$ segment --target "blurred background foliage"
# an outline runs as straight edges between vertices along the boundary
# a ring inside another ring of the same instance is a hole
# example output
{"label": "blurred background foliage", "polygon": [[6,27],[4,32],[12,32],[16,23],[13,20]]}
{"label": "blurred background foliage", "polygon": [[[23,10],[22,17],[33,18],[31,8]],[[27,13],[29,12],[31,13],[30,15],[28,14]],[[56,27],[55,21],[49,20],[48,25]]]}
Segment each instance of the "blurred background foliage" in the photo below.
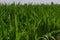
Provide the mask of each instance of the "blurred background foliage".
{"label": "blurred background foliage", "polygon": [[[0,4],[0,40],[46,40],[44,39],[48,40],[47,39],[51,40],[53,39],[56,38],[54,39],[59,40],[59,36],[58,38],[57,35],[60,36],[60,5],[31,5],[33,4],[26,5],[28,4],[22,5],[19,4],[15,5],[14,3],[10,5],[5,4],[4,6],[4,4]],[[52,39],[50,39],[51,37]]]}

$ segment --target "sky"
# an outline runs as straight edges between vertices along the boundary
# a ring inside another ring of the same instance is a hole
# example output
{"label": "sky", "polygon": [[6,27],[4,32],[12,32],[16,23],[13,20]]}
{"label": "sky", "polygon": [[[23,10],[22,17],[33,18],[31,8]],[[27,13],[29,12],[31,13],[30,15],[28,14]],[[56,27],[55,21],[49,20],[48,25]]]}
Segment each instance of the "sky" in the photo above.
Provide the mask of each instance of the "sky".
{"label": "sky", "polygon": [[25,3],[30,4],[28,3],[37,4],[41,4],[42,3],[47,4],[51,4],[52,1],[53,3],[57,4],[55,3],[60,4],[60,0],[0,0],[0,3],[7,3],[8,4],[9,3],[10,4],[14,2],[17,3],[21,2],[19,3],[24,4]]}

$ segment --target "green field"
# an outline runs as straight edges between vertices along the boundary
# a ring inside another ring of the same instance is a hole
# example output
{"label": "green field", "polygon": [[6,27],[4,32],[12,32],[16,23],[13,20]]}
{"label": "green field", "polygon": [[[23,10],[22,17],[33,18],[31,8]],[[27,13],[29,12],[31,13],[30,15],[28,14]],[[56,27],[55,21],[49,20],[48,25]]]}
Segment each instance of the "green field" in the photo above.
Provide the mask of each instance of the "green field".
{"label": "green field", "polygon": [[24,4],[26,5],[22,5],[16,4],[18,5],[13,4],[9,5],[5,4],[4,6],[4,4],[0,4],[0,40],[48,40],[46,39],[51,40],[60,40],[60,5],[32,5],[30,4],[31,5]]}

